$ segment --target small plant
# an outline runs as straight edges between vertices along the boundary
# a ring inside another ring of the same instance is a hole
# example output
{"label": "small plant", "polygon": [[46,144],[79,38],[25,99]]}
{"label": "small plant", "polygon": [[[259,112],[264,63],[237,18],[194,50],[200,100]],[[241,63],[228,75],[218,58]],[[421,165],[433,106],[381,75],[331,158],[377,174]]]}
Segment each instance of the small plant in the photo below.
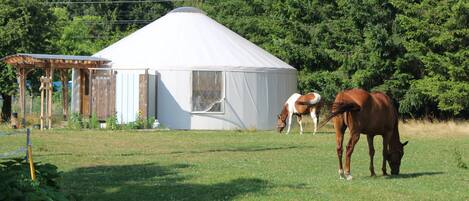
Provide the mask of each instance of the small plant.
{"label": "small plant", "polygon": [[12,159],[4,161],[0,163],[0,186],[0,200],[64,200],[62,201],[71,200],[76,200],[75,196],[68,195],[61,192],[57,181],[60,177],[60,174],[57,170],[57,166],[50,164],[34,163],[36,170],[36,181],[31,181],[29,170],[29,164],[23,159],[17,159]]}
{"label": "small plant", "polygon": [[151,116],[148,118],[147,117],[146,124],[146,128],[153,128],[153,124],[155,121],[155,117]]}
{"label": "small plant", "polygon": [[124,129],[128,129],[128,130],[132,129],[136,129],[137,127],[136,123],[134,122],[129,122],[126,124],[124,124]]}
{"label": "small plant", "polygon": [[89,128],[94,129],[100,128],[99,120],[98,119],[96,113],[93,113],[90,119],[89,124]]}
{"label": "small plant", "polygon": [[83,128],[83,120],[79,113],[72,113],[69,118],[67,122],[67,124],[68,128],[73,129],[78,129]]}
{"label": "small plant", "polygon": [[141,112],[139,111],[137,114],[137,119],[136,117],[135,125],[136,129],[142,129],[146,127],[146,121]]}
{"label": "small plant", "polygon": [[468,168],[467,164],[463,162],[461,154],[456,148],[454,151],[454,153],[455,159],[457,163],[457,167],[463,169],[468,169]]}
{"label": "small plant", "polygon": [[110,116],[106,119],[106,128],[112,130],[116,130],[120,127],[118,127],[118,122],[117,117],[115,114]]}

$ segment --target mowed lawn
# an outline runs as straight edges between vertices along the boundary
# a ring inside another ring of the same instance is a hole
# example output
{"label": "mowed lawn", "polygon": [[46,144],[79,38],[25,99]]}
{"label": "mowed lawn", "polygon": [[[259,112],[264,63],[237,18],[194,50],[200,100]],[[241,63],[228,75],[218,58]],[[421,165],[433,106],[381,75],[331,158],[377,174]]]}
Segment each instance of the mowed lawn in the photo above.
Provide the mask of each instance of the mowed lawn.
{"label": "mowed lawn", "polygon": [[[352,181],[340,180],[337,173],[337,158],[335,148],[335,135],[331,132],[320,133],[314,136],[310,133],[301,136],[296,132],[287,136],[270,131],[260,132],[222,131],[78,131],[56,130],[48,132],[33,130],[34,161],[56,164],[63,173],[61,182],[64,191],[75,193],[85,200],[190,200],[200,201],[221,200],[390,200],[469,200],[469,169],[458,168],[457,152],[459,152],[464,163],[469,164],[469,135],[431,135],[403,133],[402,140],[410,140],[402,164],[400,177],[381,176],[381,137],[375,138],[376,151],[375,164],[376,177],[370,177],[368,149],[365,135],[361,137],[352,158]],[[0,136],[1,151],[7,150],[13,147],[24,143],[24,136]]]}

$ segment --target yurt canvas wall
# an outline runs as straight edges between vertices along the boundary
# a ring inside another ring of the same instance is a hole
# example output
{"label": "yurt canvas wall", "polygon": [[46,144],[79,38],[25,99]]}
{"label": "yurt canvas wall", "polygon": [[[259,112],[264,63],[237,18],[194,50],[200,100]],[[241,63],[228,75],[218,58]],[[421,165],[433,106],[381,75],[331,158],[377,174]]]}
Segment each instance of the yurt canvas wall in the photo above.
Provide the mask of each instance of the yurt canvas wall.
{"label": "yurt canvas wall", "polygon": [[137,77],[142,73],[142,69],[147,69],[148,74],[155,75],[156,87],[148,87],[148,93],[156,94],[155,100],[149,100],[148,105],[156,105],[156,116],[161,124],[169,128],[178,129],[273,129],[275,125],[275,118],[287,98],[296,91],[296,69],[215,21],[196,8],[183,7],[174,10],[155,21],[95,54],[94,56],[111,60],[109,67],[118,72],[116,80],[116,99],[116,109],[120,122],[129,122],[134,121],[138,111],[137,107],[138,97]]}

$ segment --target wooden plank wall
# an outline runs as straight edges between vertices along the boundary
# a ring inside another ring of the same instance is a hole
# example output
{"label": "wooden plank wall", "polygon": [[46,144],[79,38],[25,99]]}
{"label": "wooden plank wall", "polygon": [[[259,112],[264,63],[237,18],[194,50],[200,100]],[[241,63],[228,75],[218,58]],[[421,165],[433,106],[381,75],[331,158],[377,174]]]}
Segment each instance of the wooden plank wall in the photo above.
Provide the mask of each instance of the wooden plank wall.
{"label": "wooden plank wall", "polygon": [[139,112],[142,117],[146,119],[148,116],[148,73],[144,73],[146,74],[140,74],[139,77]]}
{"label": "wooden plank wall", "polygon": [[96,71],[93,76],[92,91],[92,111],[96,114],[98,119],[103,121],[107,118],[115,113],[115,76],[112,72],[106,71]]}

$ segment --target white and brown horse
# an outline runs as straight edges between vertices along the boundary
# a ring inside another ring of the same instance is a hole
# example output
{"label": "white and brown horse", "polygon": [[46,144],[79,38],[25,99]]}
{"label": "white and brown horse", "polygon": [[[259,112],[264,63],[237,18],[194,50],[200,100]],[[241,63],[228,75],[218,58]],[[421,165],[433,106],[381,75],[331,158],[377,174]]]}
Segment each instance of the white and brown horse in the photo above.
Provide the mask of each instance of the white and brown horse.
{"label": "white and brown horse", "polygon": [[284,105],[281,112],[278,116],[277,121],[277,128],[278,132],[282,132],[286,125],[286,121],[288,117],[288,125],[287,134],[289,134],[291,126],[291,123],[293,115],[297,116],[297,120],[300,126],[300,134],[303,134],[302,119],[302,115],[306,115],[310,114],[313,121],[315,127],[313,132],[316,133],[319,119],[319,115],[322,104],[321,96],[317,93],[312,92],[307,94],[303,95],[296,93],[290,96]]}

